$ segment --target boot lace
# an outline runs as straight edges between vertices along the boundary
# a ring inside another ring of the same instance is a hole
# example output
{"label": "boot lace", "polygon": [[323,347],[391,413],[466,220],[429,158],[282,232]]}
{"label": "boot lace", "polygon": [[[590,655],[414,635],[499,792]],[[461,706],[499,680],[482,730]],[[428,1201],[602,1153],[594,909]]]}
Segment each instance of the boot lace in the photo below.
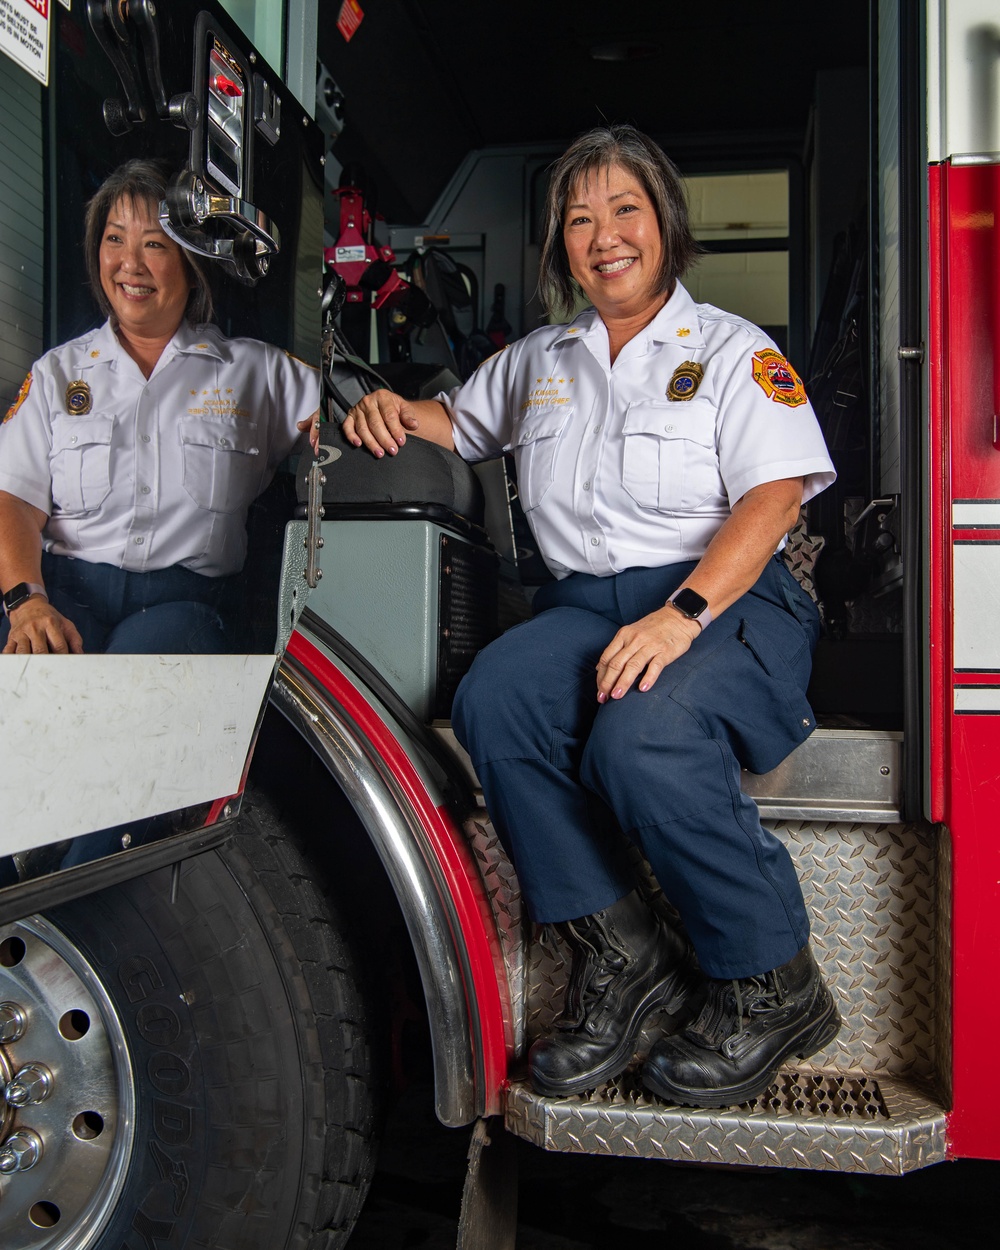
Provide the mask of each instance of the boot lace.
{"label": "boot lace", "polygon": [[625,967],[627,962],[625,954],[588,939],[586,931],[573,922],[567,922],[564,927],[573,951],[573,962],[563,1010],[557,1022],[557,1028],[566,1031],[572,1031],[593,1023],[610,986]]}
{"label": "boot lace", "polygon": [[781,1006],[783,999],[782,989],[771,972],[762,975],[726,981],[708,980],[706,998],[698,1015],[685,1031],[697,1043],[709,1049],[717,1049],[725,1040],[738,1032],[751,1022],[753,1017],[772,1011]]}

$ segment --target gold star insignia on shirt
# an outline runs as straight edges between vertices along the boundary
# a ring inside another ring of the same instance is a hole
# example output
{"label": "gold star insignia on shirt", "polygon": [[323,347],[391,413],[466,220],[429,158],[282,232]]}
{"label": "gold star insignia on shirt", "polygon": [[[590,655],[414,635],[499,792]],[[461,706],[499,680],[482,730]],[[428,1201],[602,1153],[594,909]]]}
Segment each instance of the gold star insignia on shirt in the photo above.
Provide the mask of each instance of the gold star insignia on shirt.
{"label": "gold star insignia on shirt", "polygon": [[90,352],[90,358],[94,359],[98,358],[100,354],[99,350],[95,349]]}
{"label": "gold star insignia on shirt", "polygon": [[232,394],[233,392],[233,388],[226,388],[225,394]]}
{"label": "gold star insignia on shirt", "polygon": [[190,395],[195,396],[197,395],[197,391],[193,389],[190,390]]}
{"label": "gold star insignia on shirt", "polygon": [[683,338],[689,336],[691,332],[689,328],[682,327],[677,329],[676,333],[678,337]]}
{"label": "gold star insignia on shirt", "polygon": [[543,378],[540,377],[536,378],[536,383],[540,384],[542,383],[542,379]]}
{"label": "gold star insignia on shirt", "polygon": [[209,347],[207,343],[200,343],[196,345],[197,350],[205,350]]}
{"label": "gold star insignia on shirt", "polygon": [[217,395],[221,393],[220,389],[218,388],[214,388],[212,392],[212,393]]}
{"label": "gold star insignia on shirt", "polygon": [[576,327],[570,327],[567,332],[569,334],[574,334],[579,333],[579,329]]}
{"label": "gold star insignia on shirt", "polygon": [[565,382],[565,378],[561,378],[557,380],[559,385],[563,385]]}

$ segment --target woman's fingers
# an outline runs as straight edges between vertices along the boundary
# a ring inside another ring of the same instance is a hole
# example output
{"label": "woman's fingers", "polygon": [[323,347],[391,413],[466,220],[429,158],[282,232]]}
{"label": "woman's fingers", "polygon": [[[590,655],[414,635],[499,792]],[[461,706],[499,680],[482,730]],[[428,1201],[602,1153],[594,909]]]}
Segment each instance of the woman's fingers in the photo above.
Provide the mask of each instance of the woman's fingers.
{"label": "woman's fingers", "polygon": [[344,435],[357,447],[365,447],[377,457],[397,454],[399,448],[405,444],[407,431],[416,429],[418,423],[407,401],[397,394],[384,389],[373,392],[362,399],[349,410],[343,425]]}
{"label": "woman's fingers", "polygon": [[603,703],[609,699],[620,699],[639,679],[639,690],[645,692],[652,688],[664,668],[687,651],[694,640],[701,632],[697,622],[688,622],[671,607],[653,613],[636,623],[622,627],[602,654],[597,665],[597,701]]}
{"label": "woman's fingers", "polygon": [[308,431],[310,445],[314,454],[318,454],[320,433],[320,414],[318,409],[309,417],[297,422],[297,427],[300,431],[304,432]]}
{"label": "woman's fingers", "polygon": [[11,630],[3,654],[83,654],[82,638],[75,625],[44,601],[30,604],[33,609],[30,616],[11,623]]}

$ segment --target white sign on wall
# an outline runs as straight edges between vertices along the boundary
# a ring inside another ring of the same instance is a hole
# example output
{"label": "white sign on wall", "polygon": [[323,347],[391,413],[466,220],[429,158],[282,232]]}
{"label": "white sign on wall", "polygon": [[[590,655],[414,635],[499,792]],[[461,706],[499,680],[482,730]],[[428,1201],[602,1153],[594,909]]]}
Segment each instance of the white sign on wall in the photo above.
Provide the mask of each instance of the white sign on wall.
{"label": "white sign on wall", "polygon": [[0,50],[28,72],[44,86],[48,86],[49,66],[49,28],[50,0],[0,0]]}

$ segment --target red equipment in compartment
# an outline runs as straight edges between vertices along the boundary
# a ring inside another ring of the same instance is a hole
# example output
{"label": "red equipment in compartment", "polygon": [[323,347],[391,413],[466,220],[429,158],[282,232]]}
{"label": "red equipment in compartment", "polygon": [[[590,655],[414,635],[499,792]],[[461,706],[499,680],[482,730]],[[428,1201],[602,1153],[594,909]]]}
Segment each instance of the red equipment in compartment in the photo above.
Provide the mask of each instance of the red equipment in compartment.
{"label": "red equipment in compartment", "polygon": [[[394,268],[396,256],[390,247],[377,245],[374,235],[374,216],[367,206],[360,179],[347,176],[333,193],[340,198],[340,231],[335,245],[324,250],[324,263],[343,278],[347,286],[346,303],[363,303],[371,299],[376,309],[381,308],[392,295],[409,289],[409,285]],[[348,176],[352,171],[344,170]]]}

